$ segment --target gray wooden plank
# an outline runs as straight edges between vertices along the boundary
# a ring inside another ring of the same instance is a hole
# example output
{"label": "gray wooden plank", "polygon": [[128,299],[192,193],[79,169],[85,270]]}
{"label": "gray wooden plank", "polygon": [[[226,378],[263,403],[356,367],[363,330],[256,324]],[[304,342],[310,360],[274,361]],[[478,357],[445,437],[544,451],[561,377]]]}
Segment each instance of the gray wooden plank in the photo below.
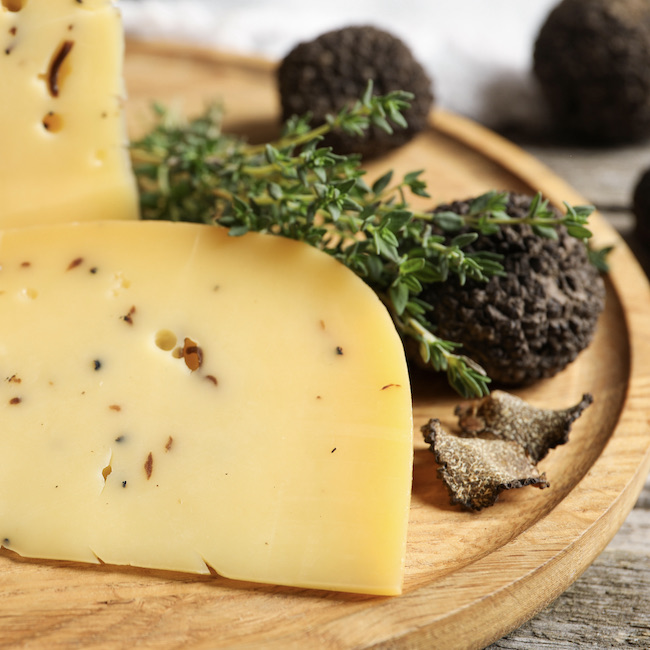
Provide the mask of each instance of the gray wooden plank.
{"label": "gray wooden plank", "polygon": [[650,167],[650,147],[647,143],[614,148],[593,148],[566,146],[568,145],[555,146],[551,144],[528,144],[523,147],[542,161],[558,175],[566,180],[589,201],[595,203],[600,209],[607,210],[614,208],[630,207],[633,190],[642,172]]}
{"label": "gray wooden plank", "polygon": [[516,630],[489,646],[486,650],[568,650],[576,648],[650,648],[650,478],[649,476],[634,508],[606,549],[571,587],[540,613]]}

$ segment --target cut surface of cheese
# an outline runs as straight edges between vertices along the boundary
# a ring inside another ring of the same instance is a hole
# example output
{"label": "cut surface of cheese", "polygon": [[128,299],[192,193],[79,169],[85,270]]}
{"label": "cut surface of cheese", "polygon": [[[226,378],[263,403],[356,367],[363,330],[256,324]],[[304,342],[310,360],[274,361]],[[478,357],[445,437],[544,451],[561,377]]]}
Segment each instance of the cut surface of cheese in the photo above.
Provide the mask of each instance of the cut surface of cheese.
{"label": "cut surface of cheese", "polygon": [[116,221],[11,229],[0,233],[0,544],[23,556],[208,573],[208,566],[227,578],[265,583],[387,595],[400,593],[409,513],[413,453],[410,387],[402,345],[384,305],[361,280],[331,257],[302,243],[260,233],[230,238],[221,227],[166,222]]}
{"label": "cut surface of cheese", "polygon": [[105,219],[135,219],[138,215],[138,198],[127,149],[122,71],[124,41],[120,13],[110,0],[2,0],[0,7],[0,78],[2,82],[0,107],[0,227]]}

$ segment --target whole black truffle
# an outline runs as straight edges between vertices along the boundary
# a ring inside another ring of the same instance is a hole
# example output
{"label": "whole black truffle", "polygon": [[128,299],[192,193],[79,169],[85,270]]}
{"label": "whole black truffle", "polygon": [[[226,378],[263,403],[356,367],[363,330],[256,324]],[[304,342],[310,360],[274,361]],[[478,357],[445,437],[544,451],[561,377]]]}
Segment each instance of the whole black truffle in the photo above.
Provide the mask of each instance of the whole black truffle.
{"label": "whole black truffle", "polygon": [[[605,294],[603,281],[595,267],[590,262],[583,242],[568,235],[563,227],[559,229],[557,240],[540,237],[527,225],[504,226],[494,235],[482,235],[465,250],[490,251],[503,255],[502,263],[507,275],[491,277],[487,283],[469,280],[462,287],[455,276],[442,283],[431,283],[420,296],[434,306],[430,319],[440,337],[464,344],[462,352],[483,366],[490,378],[498,384],[513,386],[529,384],[539,379],[551,377],[564,368],[591,342],[599,315],[604,307]],[[521,217],[528,213],[532,197],[518,194],[510,194],[506,212],[513,217]],[[467,213],[471,200],[441,206],[436,210],[451,210],[459,214]]]}
{"label": "whole black truffle", "polygon": [[642,172],[634,187],[633,194],[633,213],[635,217],[635,234],[638,240],[646,245],[650,244],[650,168]]}
{"label": "whole black truffle", "polygon": [[404,144],[426,127],[433,100],[431,80],[404,43],[388,32],[369,26],[357,26],[328,32],[311,41],[300,43],[283,58],[278,70],[278,85],[284,121],[294,115],[312,114],[314,124],[322,123],[327,114],[333,114],[362,97],[369,81],[373,80],[374,94],[383,95],[396,90],[408,91],[415,95],[410,108],[404,112],[409,128],[396,127],[391,135],[374,126],[362,137],[354,137],[339,133],[329,134],[325,143],[341,154],[358,153],[365,157],[373,157]]}
{"label": "whole black truffle", "polygon": [[650,3],[646,0],[563,0],[551,12],[540,30],[535,44],[533,69],[558,127],[588,142],[609,144],[646,139],[650,134]]}

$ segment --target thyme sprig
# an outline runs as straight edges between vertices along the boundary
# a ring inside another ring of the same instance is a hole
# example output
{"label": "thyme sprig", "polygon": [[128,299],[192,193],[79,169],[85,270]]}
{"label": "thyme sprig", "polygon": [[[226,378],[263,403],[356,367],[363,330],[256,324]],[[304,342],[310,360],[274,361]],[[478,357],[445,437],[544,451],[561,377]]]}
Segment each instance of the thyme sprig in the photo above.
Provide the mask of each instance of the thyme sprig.
{"label": "thyme sprig", "polygon": [[[505,223],[528,223],[542,236],[555,237],[558,224],[563,224],[573,236],[586,240],[591,234],[585,225],[592,208],[566,206],[566,215],[559,220],[540,195],[536,197],[526,218],[513,219],[505,212],[507,193],[489,192],[474,200],[466,216],[447,211],[435,213],[415,210],[408,204],[408,194],[429,198],[421,170],[412,172],[395,182],[390,171],[368,185],[358,155],[339,156],[320,142],[327,132],[338,129],[361,136],[372,124],[390,132],[393,124],[404,127],[403,112],[412,95],[399,91],[383,96],[373,96],[371,83],[360,101],[312,129],[309,115],[288,120],[277,142],[253,146],[240,137],[222,133],[222,110],[212,105],[202,115],[188,122],[177,118],[160,106],[155,107],[159,121],[145,137],[132,145],[133,166],[139,183],[142,218],[217,224],[236,237],[251,231],[270,233],[306,242],[333,256],[366,281],[386,305],[403,340],[414,342],[424,363],[446,373],[450,385],[465,398],[487,395],[490,379],[479,365],[459,351],[460,344],[439,338],[426,316],[434,307],[418,297],[427,283],[446,281],[452,273],[463,283],[469,278],[483,282],[504,271],[498,255],[464,250],[482,233],[494,232]],[[449,242],[446,233],[456,233]]]}
{"label": "thyme sprig", "polygon": [[593,235],[587,227],[589,217],[594,210],[593,206],[572,206],[564,202],[566,214],[558,218],[557,214],[549,205],[548,200],[542,198],[541,192],[535,196],[526,215],[518,218],[511,216],[506,212],[508,193],[491,191],[479,197],[472,202],[466,215],[460,215],[450,211],[438,211],[433,217],[435,223],[445,231],[454,231],[463,228],[472,228],[485,235],[495,234],[502,225],[525,224],[530,225],[535,233],[546,238],[557,239],[557,228],[561,225],[565,226],[570,235],[579,239],[588,239]]}

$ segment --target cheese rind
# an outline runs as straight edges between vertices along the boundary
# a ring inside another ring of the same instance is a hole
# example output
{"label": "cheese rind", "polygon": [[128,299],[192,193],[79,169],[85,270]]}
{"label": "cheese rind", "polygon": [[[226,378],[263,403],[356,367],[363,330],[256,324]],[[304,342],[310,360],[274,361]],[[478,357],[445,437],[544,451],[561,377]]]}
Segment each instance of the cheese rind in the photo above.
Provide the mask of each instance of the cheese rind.
{"label": "cheese rind", "polygon": [[120,15],[111,0],[90,0],[80,3],[69,0],[31,0],[0,5],[0,77],[2,81],[2,97],[0,101],[0,228],[101,219],[134,219],[138,217],[138,196],[128,154],[123,103],[125,92],[122,76],[124,42]]}
{"label": "cheese rind", "polygon": [[205,573],[208,565],[224,576],[241,580],[379,594],[398,594],[401,589],[412,472],[412,432],[410,386],[402,346],[388,313],[373,292],[355,275],[327,255],[298,242],[254,233],[235,239],[216,227],[158,222],[91,222],[85,224],[8,230],[0,237],[0,535],[3,545],[24,556],[106,563]]}

